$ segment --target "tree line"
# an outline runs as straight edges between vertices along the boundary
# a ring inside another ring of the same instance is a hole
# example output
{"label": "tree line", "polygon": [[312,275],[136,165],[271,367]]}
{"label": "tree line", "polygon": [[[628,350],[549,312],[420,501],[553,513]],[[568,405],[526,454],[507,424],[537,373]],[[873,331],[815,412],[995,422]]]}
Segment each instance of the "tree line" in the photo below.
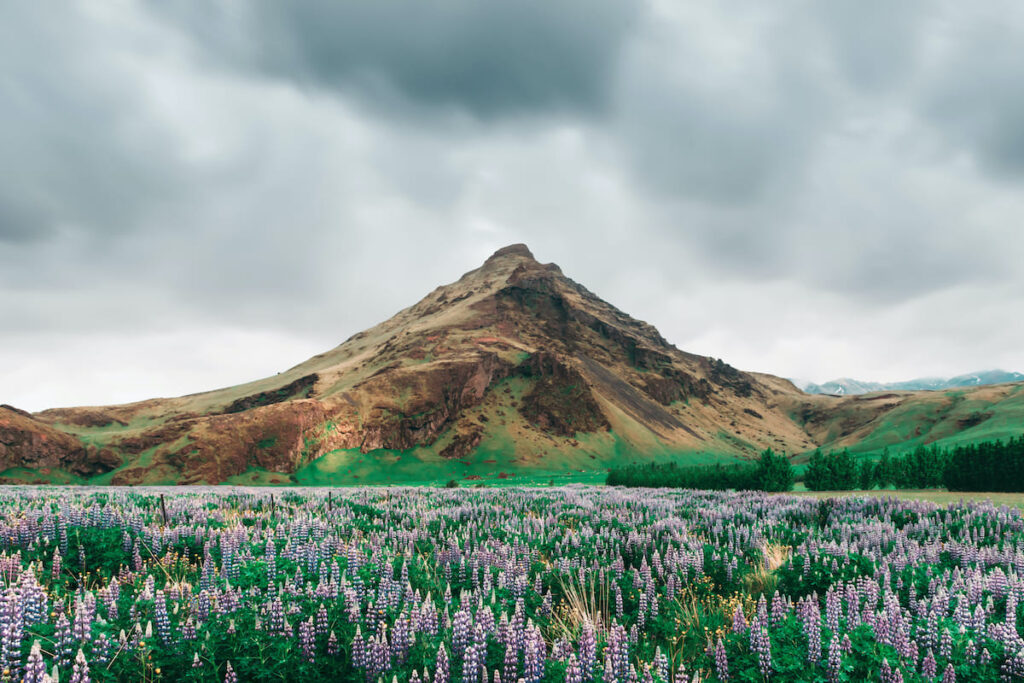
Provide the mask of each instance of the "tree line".
{"label": "tree line", "polygon": [[847,450],[825,454],[819,450],[814,452],[803,475],[804,485],[811,490],[844,490],[882,488],[910,489],[944,487],[951,491],[1024,492],[1024,436],[1004,441],[996,440],[947,448],[921,445],[906,454],[892,457],[886,448],[879,459],[863,458],[858,461]]}
{"label": "tree line", "polygon": [[[1004,441],[989,441],[947,448],[922,445],[902,455],[892,456],[886,448],[878,459],[868,456],[855,457],[847,450],[825,453],[819,449],[813,453],[801,478],[807,489],[819,491],[888,488],[906,489],[944,487],[952,491],[1024,492],[1024,436]],[[675,464],[650,464],[625,466],[609,470],[607,485],[643,487],[666,487],[721,490],[789,491],[797,478],[787,457],[767,449],[756,462],[729,465],[679,466]]]}
{"label": "tree line", "polygon": [[712,490],[745,490],[786,491],[791,490],[794,480],[793,468],[786,456],[774,453],[770,448],[763,452],[758,460],[750,463],[720,464],[697,466],[680,466],[674,463],[662,464],[651,463],[631,465],[610,469],[605,484],[613,486],[686,488]]}

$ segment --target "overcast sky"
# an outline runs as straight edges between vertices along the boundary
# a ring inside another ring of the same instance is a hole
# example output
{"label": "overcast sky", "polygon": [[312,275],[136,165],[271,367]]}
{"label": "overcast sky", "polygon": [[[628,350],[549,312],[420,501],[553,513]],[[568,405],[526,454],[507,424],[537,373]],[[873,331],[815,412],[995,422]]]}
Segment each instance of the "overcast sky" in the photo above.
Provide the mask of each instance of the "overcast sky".
{"label": "overcast sky", "polygon": [[1024,371],[1024,3],[995,1],[647,2],[521,0],[154,2],[3,3],[0,14],[0,401],[32,410],[183,394],[247,381],[285,369],[410,305],[437,285],[455,280],[503,245],[519,241],[619,308],[656,325],[678,348],[722,358],[740,368],[817,381],[843,376],[885,381],[998,367]]}

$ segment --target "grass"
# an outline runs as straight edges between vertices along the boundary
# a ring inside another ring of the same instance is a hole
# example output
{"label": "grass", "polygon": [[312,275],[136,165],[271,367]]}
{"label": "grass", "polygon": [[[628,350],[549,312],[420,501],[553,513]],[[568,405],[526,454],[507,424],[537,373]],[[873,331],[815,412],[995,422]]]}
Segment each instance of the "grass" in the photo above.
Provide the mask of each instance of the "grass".
{"label": "grass", "polygon": [[[298,470],[295,475],[298,484],[305,486],[372,485],[439,485],[454,479],[462,486],[482,485],[489,487],[561,485],[566,484],[604,484],[608,467],[632,462],[674,462],[685,465],[732,461],[732,457],[700,452],[681,452],[662,447],[643,452],[614,431],[590,434],[577,434],[574,445],[567,440],[524,434],[521,424],[510,420],[505,424],[491,418],[486,426],[483,439],[473,452],[461,459],[442,458],[438,453],[449,443],[446,437],[429,447],[418,447],[406,450],[377,449],[364,454],[357,449],[341,449],[329,452]],[[531,439],[528,450],[518,445],[525,437]],[[247,484],[251,482],[232,478],[239,483]]]}
{"label": "grass", "polygon": [[[888,446],[893,456],[911,450],[920,445],[936,444],[946,447],[1019,436],[1024,419],[1024,386],[1006,387],[1006,394],[997,400],[986,398],[972,398],[978,393],[959,390],[936,392],[896,408],[884,415],[877,426],[863,439],[849,447],[852,453],[879,453]],[[974,416],[985,416],[984,420],[973,426],[963,428]],[[836,447],[831,442],[821,447],[824,452]],[[834,442],[840,439],[837,432],[826,441]],[[843,421],[837,416],[836,426]]]}
{"label": "grass", "polygon": [[988,501],[995,505],[1004,505],[1012,507],[1024,508],[1024,493],[980,492],[959,492],[936,489],[899,490],[885,489],[846,491],[809,491],[805,489],[791,492],[791,495],[811,496],[815,498],[846,497],[852,496],[863,497],[892,497],[902,500],[916,500],[932,502],[945,505],[962,501]]}
{"label": "grass", "polygon": [[584,626],[588,624],[599,633],[607,633],[611,624],[611,615],[608,580],[604,575],[600,578],[593,576],[582,582],[576,573],[571,573],[567,579],[563,577],[558,581],[558,588],[561,595],[552,615],[550,630],[555,637],[577,638]]}
{"label": "grass", "polygon": [[68,472],[57,469],[51,469],[45,472],[21,467],[15,467],[0,472],[0,479],[9,480],[13,483],[24,484],[33,484],[41,482],[51,485],[58,485],[81,484],[88,483],[83,478]]}
{"label": "grass", "polygon": [[766,542],[762,547],[762,561],[743,577],[744,586],[749,594],[758,596],[763,595],[768,597],[772,596],[778,584],[779,579],[776,572],[789,558],[792,552],[792,547]]}

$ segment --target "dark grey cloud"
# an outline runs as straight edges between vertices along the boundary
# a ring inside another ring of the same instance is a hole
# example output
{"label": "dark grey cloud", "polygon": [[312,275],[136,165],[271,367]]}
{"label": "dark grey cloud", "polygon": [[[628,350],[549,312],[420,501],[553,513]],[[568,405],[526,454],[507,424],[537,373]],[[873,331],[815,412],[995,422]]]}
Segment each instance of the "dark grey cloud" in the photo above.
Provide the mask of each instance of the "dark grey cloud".
{"label": "dark grey cloud", "polygon": [[330,0],[300,0],[285,3],[260,0],[243,4],[205,3],[176,3],[164,9],[201,40],[212,59],[229,59],[236,65],[315,88],[365,96],[374,104],[396,109],[423,106],[461,111],[486,119],[554,110],[595,111],[605,107],[611,69],[641,5],[617,0],[601,3],[576,0],[554,3],[543,0],[485,3],[468,0],[445,0],[433,3],[380,0],[373,2],[334,2]]}
{"label": "dark grey cloud", "polygon": [[925,79],[923,108],[928,118],[941,129],[951,143],[968,150],[985,170],[995,176],[1017,181],[1024,179],[1024,79],[1024,61],[1021,57],[1021,45],[1024,38],[1024,7],[1018,3],[999,2],[972,12],[953,11],[932,45],[932,63]]}
{"label": "dark grey cloud", "polygon": [[763,200],[798,178],[835,105],[834,85],[822,66],[809,58],[804,48],[814,44],[805,20],[798,15],[751,21],[734,36],[723,35],[725,46],[718,42],[715,32],[727,30],[719,18],[710,20],[699,10],[672,16],[650,15],[619,66],[616,97],[616,132],[638,176],[652,189],[668,195],[712,204],[733,206]]}
{"label": "dark grey cloud", "polygon": [[85,11],[73,6],[59,10],[32,3],[5,7],[0,25],[0,59],[7,67],[0,74],[0,147],[3,151],[3,181],[0,185],[0,241],[32,241],[50,239],[61,230],[112,232],[136,230],[154,208],[178,195],[191,180],[192,169],[183,164],[167,141],[172,131],[147,113],[141,94],[130,87],[137,67],[120,60],[104,46],[112,28],[99,23]]}
{"label": "dark grey cloud", "polygon": [[990,365],[1024,370],[1024,332],[1006,326],[1007,313],[1024,308],[1021,154],[1022,10],[1008,0],[976,3],[782,2],[731,0],[718,4],[546,2],[324,3],[117,4],[7,5],[0,13],[0,400],[35,408],[197,391],[276,371],[375,323],[481,262],[494,248],[520,241],[616,305],[655,324],[681,348],[727,358],[737,366],[818,380],[847,375],[879,379],[957,373]]}
{"label": "dark grey cloud", "polygon": [[919,66],[921,57],[921,42],[924,36],[934,31],[942,13],[936,5],[923,0],[906,0],[896,3],[883,0],[837,0],[827,3],[816,3],[810,9],[810,16],[819,22],[823,33],[821,40],[807,46],[825,51],[833,60],[838,70],[850,85],[872,92],[884,91],[903,86]]}

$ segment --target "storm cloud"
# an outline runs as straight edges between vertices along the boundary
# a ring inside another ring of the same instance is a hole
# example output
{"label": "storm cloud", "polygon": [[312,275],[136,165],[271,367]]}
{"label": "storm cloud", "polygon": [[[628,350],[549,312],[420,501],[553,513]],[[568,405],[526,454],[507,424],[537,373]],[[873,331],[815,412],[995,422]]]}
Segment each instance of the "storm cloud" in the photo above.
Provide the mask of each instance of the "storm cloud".
{"label": "storm cloud", "polygon": [[655,325],[680,348],[725,359],[742,368],[820,381],[842,376],[888,381],[995,367],[1023,370],[1024,250],[1024,60],[1024,9],[1016,2],[751,2],[521,2],[351,3],[28,3],[0,8],[0,400],[31,409],[187,393],[273,374],[393,314],[443,282],[452,281],[504,244],[520,241],[610,302]]}

